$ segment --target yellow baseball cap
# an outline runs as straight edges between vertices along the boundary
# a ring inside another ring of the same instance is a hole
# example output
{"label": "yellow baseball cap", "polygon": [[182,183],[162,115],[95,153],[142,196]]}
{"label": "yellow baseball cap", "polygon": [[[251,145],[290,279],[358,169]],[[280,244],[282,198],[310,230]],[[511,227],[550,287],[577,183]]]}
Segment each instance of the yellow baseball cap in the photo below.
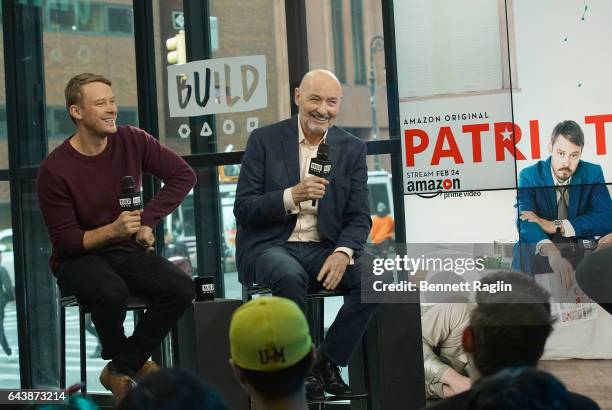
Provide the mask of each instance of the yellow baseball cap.
{"label": "yellow baseball cap", "polygon": [[260,297],[245,304],[236,310],[233,315],[229,332],[231,356],[235,364],[244,369],[259,371],[278,371],[294,365],[305,357],[310,351],[312,347],[312,342],[309,332],[309,328],[304,314],[294,302],[286,298],[270,296],[272,297]]}

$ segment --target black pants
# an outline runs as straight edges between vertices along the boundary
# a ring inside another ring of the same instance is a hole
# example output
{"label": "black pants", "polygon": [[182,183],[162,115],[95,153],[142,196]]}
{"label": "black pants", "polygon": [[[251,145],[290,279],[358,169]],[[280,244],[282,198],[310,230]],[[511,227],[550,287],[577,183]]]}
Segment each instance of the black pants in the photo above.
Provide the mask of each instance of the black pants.
{"label": "black pants", "polygon": [[[91,317],[98,333],[102,348],[102,357],[113,361],[119,368],[137,372],[192,302],[194,297],[194,288],[191,278],[169,261],[157,255],[144,252],[130,252],[122,250],[114,250],[79,257],[66,262],[60,268],[57,281],[62,293],[74,295],[81,304],[91,310]],[[124,333],[123,324],[126,314],[126,303],[129,294],[143,296],[152,303],[136,326],[131,337],[127,338]]]}
{"label": "black pants", "polygon": [[[303,311],[306,306],[306,294],[310,283],[315,282],[317,275],[325,260],[334,250],[333,245],[318,243],[305,243],[295,242],[266,249],[256,261],[255,267],[257,284],[269,287],[274,295],[284,297],[293,300]],[[365,254],[356,259],[354,265],[349,265],[339,284],[340,289],[350,290],[350,294],[345,301],[329,329],[323,342],[319,349],[328,359],[340,366],[346,366],[358,345],[370,319],[379,308],[379,304],[371,303],[362,303],[361,299],[362,281],[362,271],[368,271],[363,267],[370,262],[370,255]]]}
{"label": "black pants", "polygon": [[578,267],[576,271],[576,280],[583,291],[609,313],[612,314],[612,247],[608,247],[587,256]]}

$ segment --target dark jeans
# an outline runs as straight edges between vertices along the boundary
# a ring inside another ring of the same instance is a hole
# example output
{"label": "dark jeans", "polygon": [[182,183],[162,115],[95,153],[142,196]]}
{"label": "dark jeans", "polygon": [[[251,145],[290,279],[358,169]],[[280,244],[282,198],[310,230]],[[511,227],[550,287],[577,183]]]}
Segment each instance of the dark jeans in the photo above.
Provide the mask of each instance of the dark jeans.
{"label": "dark jeans", "polygon": [[[275,296],[280,296],[293,300],[301,309],[305,311],[307,290],[310,282],[316,282],[316,277],[325,260],[334,250],[333,245],[321,243],[300,243],[296,242],[273,247],[266,250],[260,255],[255,264],[255,280],[257,284],[269,287]],[[362,277],[361,273],[364,264],[371,265],[371,256],[365,253],[356,260],[354,265],[349,265],[338,287],[340,289],[350,290],[350,294],[345,300],[319,349],[322,354],[337,365],[346,366],[351,356],[357,347],[369,321],[378,308],[380,304],[365,304],[361,302]]]}
{"label": "dark jeans", "polygon": [[583,291],[609,313],[612,314],[612,247],[608,247],[586,256],[576,271],[576,278],[577,282]]}
{"label": "dark jeans", "polygon": [[[62,293],[74,295],[80,304],[91,309],[91,317],[99,336],[102,347],[102,358],[113,360],[117,367],[137,372],[192,302],[194,298],[194,288],[191,278],[172,263],[158,255],[144,252],[129,252],[121,250],[114,250],[79,257],[66,262],[60,268],[57,281]],[[131,337],[127,338],[124,333],[123,324],[126,314],[126,303],[129,294],[135,294],[146,298],[152,303],[137,324]]]}

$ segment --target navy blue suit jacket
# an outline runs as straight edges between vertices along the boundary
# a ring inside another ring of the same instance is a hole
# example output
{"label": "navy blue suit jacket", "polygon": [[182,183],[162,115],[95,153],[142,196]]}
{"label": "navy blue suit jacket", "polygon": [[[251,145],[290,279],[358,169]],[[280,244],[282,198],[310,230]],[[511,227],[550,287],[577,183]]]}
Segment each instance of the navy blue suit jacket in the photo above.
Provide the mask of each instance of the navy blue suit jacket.
{"label": "navy blue suit jacket", "polygon": [[[612,231],[612,202],[609,191],[606,187],[601,166],[584,161],[580,161],[570,181],[568,212],[568,220],[575,230],[576,238],[591,238],[604,235]],[[538,162],[522,170],[519,177],[517,203],[519,214],[524,211],[532,211],[540,217],[551,221],[557,219],[557,202],[551,168],[551,157],[546,160]],[[519,241],[514,249],[513,268],[528,273],[532,273],[532,263],[535,252],[535,245],[540,241],[551,237],[536,223],[527,221],[522,221],[518,218],[517,227],[519,231]]]}
{"label": "navy blue suit jacket", "polygon": [[[240,282],[248,286],[253,283],[255,262],[264,249],[285,243],[293,231],[297,220],[297,215],[286,215],[282,191],[299,183],[299,140],[297,115],[289,119],[254,130],[249,138],[242,162],[234,207],[234,213],[238,226],[236,242],[237,248],[236,256]],[[318,204],[318,231],[322,238],[338,247],[347,247],[355,250],[355,258],[359,257],[370,230],[371,223],[368,199],[366,149],[365,143],[342,129],[334,126],[328,130],[326,142],[330,147],[329,158],[333,164],[325,194]]]}

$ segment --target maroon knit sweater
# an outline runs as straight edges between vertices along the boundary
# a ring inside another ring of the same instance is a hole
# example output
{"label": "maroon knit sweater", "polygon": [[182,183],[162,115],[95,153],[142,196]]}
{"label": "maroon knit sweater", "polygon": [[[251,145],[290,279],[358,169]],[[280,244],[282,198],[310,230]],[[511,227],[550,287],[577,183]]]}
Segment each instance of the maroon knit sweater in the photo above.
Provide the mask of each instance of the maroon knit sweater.
{"label": "maroon knit sweater", "polygon": [[[40,205],[53,247],[50,263],[51,269],[55,275],[64,261],[87,253],[83,245],[84,232],[112,223],[121,213],[117,198],[121,194],[123,176],[133,176],[138,190],[141,186],[142,174],[146,172],[154,175],[164,181],[164,186],[154,198],[144,206],[141,223],[152,228],[164,217],[178,207],[195,183],[196,177],[190,166],[181,158],[144,131],[130,126],[120,126],[115,134],[109,135],[106,150],[95,156],[86,156],[75,150],[67,139],[44,159],[38,171],[37,190]],[[129,238],[120,238],[105,246],[131,245]]]}

